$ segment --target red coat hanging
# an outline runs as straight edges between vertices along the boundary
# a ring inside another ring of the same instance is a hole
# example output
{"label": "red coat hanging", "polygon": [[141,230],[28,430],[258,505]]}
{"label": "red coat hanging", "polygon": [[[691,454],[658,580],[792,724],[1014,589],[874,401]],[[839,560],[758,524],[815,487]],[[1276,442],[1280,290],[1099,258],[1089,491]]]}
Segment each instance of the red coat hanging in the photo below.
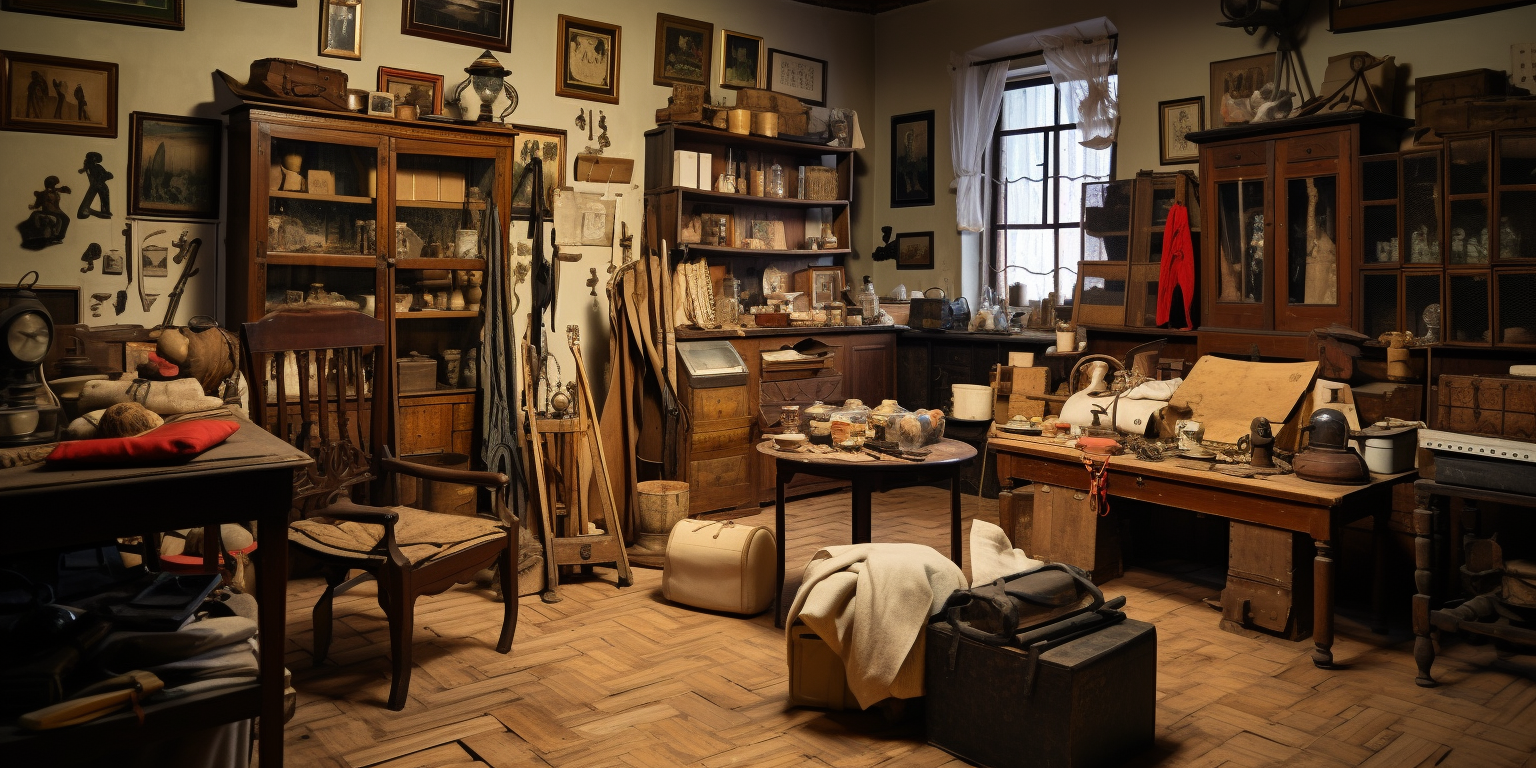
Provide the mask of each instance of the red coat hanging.
{"label": "red coat hanging", "polygon": [[1192,307],[1194,302],[1197,259],[1192,243],[1187,209],[1184,205],[1176,203],[1171,206],[1165,226],[1158,290],[1156,322],[1160,326],[1169,323],[1175,289],[1181,291],[1186,328],[1193,328],[1193,318]]}

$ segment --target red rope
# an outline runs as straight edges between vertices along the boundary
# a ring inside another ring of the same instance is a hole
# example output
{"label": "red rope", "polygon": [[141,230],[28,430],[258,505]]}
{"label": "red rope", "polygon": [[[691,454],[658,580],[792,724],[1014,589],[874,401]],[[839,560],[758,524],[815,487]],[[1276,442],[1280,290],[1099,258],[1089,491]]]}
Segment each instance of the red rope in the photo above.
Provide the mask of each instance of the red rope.
{"label": "red rope", "polygon": [[1096,510],[1099,516],[1106,516],[1109,512],[1108,471],[1109,467],[1109,456],[1104,456],[1101,464],[1096,462],[1094,456],[1084,452],[1082,456],[1082,461],[1089,474],[1090,484],[1089,494],[1090,510]]}

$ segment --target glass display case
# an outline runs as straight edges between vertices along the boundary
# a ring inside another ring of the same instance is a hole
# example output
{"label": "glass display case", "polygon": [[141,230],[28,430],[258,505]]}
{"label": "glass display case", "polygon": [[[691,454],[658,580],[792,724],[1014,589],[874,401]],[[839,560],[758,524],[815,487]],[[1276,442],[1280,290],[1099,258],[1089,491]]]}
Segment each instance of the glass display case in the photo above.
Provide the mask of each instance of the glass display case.
{"label": "glass display case", "polygon": [[1498,142],[1497,230],[1490,235],[1498,259],[1508,261],[1536,259],[1536,133],[1515,133],[1500,136]]}
{"label": "glass display case", "polygon": [[1120,180],[1116,181],[1086,183],[1082,185],[1083,261],[1108,261],[1125,262],[1130,257],[1132,206],[1135,195],[1135,180]]}
{"label": "glass display case", "polygon": [[1401,242],[1407,242],[1406,251],[1399,256],[1409,264],[1441,264],[1443,245],[1442,221],[1444,196],[1442,192],[1441,154],[1438,150],[1403,153],[1401,158],[1402,178],[1401,203],[1403,223]]}
{"label": "glass display case", "polygon": [[1265,263],[1269,244],[1266,225],[1265,183],[1262,179],[1217,184],[1217,249],[1218,283],[1217,302],[1259,304],[1265,300]]}
{"label": "glass display case", "polygon": [[1397,154],[1364,157],[1361,162],[1361,184],[1362,258],[1365,263],[1395,263],[1401,260],[1399,226],[1399,168]]}

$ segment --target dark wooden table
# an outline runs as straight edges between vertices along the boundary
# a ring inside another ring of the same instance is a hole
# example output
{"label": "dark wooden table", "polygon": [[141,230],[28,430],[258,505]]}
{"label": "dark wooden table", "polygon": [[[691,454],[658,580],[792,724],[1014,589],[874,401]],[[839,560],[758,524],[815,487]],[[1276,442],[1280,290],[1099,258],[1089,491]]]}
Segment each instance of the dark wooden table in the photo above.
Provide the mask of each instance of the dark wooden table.
{"label": "dark wooden table", "polygon": [[183,528],[256,521],[259,617],[259,682],[144,706],[143,726],[130,711],[69,728],[38,732],[24,731],[11,724],[0,725],[0,755],[15,765],[104,765],[121,755],[135,753],[134,745],[176,738],[190,730],[261,717],[261,767],[280,768],[283,762],[284,637],[286,616],[287,526],[295,471],[313,462],[309,456],[243,418],[240,429],[222,444],[183,464],[153,467],[53,470],[42,464],[0,470],[0,555],[11,555]]}
{"label": "dark wooden table", "polygon": [[[1335,485],[1305,481],[1288,474],[1264,479],[1235,477],[1205,469],[1183,460],[1148,462],[1122,455],[1110,459],[1108,491],[1110,495],[1190,510],[1195,512],[1307,534],[1314,540],[1314,664],[1321,668],[1332,668],[1334,576],[1333,531],[1365,515],[1374,517],[1377,604],[1381,602],[1392,487],[1413,480],[1416,474],[1374,475],[1368,485]],[[988,445],[997,453],[999,480],[1015,478],[1086,491],[1089,485],[1081,451],[1055,439],[995,434]]]}
{"label": "dark wooden table", "polygon": [[906,484],[948,478],[951,488],[951,561],[963,568],[961,533],[960,474],[961,467],[976,456],[976,449],[964,443],[946,438],[931,447],[931,453],[923,462],[917,462],[887,457],[879,460],[849,461],[834,455],[779,451],[769,439],[758,444],[757,451],[776,460],[776,585],[775,626],[782,626],[784,612],[787,607],[784,598],[786,537],[785,486],[796,473],[849,481],[852,486],[852,544],[871,542],[872,514],[872,494],[877,486],[898,480]]}

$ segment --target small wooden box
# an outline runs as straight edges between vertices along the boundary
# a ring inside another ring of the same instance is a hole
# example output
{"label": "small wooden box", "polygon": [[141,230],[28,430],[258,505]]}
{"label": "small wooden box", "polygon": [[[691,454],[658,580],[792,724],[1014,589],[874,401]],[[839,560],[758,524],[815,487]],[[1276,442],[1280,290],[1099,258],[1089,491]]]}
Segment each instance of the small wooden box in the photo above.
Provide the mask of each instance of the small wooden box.
{"label": "small wooden box", "polygon": [[1310,636],[1312,628],[1313,563],[1312,548],[1306,537],[1290,531],[1232,520],[1230,527],[1229,565],[1226,587],[1222,593],[1222,629],[1248,628],[1262,630],[1290,640],[1298,640]]}
{"label": "small wooden box", "polygon": [[1416,114],[1420,114],[1426,105],[1453,104],[1483,99],[1492,96],[1500,96],[1506,93],[1506,72],[1487,69],[1474,69],[1460,72],[1418,77],[1415,82],[1415,98]]}
{"label": "small wooden box", "polygon": [[[1015,547],[1023,549],[1030,557],[1044,561],[1069,563],[1087,571],[1095,584],[1102,584],[1123,574],[1119,530],[1120,517],[1111,512],[1109,516],[1100,516],[1091,508],[1087,491],[1037,483],[1026,488],[1033,494],[1033,503],[1028,511],[1021,506],[1015,507],[1015,531],[1030,530],[1029,538],[1013,542]],[[1021,500],[1019,488],[1014,490],[1014,503],[1018,505]],[[1028,514],[1028,524],[1019,521],[1019,517]]]}

